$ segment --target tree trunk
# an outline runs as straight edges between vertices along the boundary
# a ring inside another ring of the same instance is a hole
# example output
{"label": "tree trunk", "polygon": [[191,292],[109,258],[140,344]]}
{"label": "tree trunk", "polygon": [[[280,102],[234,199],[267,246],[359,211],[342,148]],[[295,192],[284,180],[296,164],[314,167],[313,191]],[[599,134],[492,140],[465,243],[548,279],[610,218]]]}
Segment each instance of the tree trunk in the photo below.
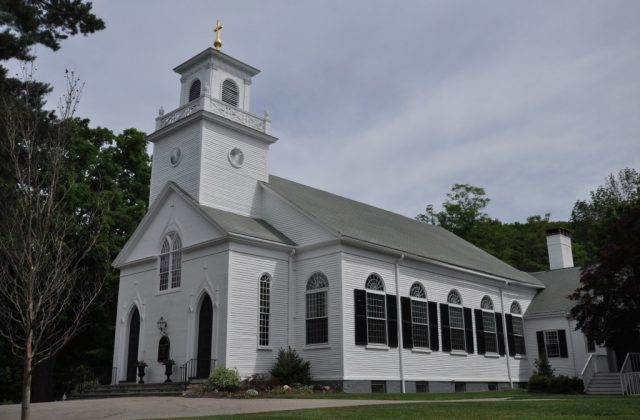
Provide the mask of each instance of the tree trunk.
{"label": "tree trunk", "polygon": [[22,397],[21,416],[21,420],[29,420],[30,418],[31,383],[32,379],[32,360],[33,356],[32,341],[32,334],[30,331],[25,347],[25,351],[23,371]]}

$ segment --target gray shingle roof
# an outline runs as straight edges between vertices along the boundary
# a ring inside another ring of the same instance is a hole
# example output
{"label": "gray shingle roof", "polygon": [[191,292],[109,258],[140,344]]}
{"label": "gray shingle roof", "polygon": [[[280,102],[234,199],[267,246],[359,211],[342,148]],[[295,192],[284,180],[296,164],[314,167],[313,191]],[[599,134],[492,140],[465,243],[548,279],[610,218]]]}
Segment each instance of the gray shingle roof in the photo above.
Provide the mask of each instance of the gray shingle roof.
{"label": "gray shingle roof", "polygon": [[442,228],[420,222],[410,218],[346,198],[271,175],[267,187],[271,189],[321,223],[343,236],[390,248],[398,251],[509,279],[526,285],[542,286],[541,282],[529,274],[514,268],[477,247]]}
{"label": "gray shingle roof", "polygon": [[561,312],[566,313],[577,303],[568,299],[567,296],[573,292],[580,285],[581,267],[571,267],[573,268],[558,269],[545,272],[531,273],[547,287],[537,294],[530,305],[527,310],[526,315],[536,315]]}
{"label": "gray shingle roof", "polygon": [[296,245],[290,239],[263,220],[249,217],[217,209],[202,205],[198,205],[204,212],[227,233],[233,233],[269,241],[290,245]]}

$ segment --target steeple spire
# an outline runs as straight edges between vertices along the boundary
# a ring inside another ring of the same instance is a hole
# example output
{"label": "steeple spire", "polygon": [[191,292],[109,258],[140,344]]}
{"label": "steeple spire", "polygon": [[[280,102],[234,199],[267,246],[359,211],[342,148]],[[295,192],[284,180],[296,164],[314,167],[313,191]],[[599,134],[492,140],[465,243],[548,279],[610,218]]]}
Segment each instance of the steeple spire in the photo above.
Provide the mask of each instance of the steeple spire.
{"label": "steeple spire", "polygon": [[223,27],[221,21],[217,19],[216,24],[216,25],[214,29],[214,33],[216,33],[216,38],[213,45],[216,50],[220,50],[222,45],[221,35],[221,31]]}

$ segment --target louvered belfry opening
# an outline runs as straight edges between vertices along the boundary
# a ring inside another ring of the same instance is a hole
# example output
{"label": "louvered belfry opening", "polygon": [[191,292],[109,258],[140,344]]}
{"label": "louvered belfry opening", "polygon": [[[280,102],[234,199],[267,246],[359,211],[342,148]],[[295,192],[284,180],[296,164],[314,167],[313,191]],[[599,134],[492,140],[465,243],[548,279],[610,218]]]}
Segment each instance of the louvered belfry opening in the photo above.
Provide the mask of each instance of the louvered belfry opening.
{"label": "louvered belfry opening", "polygon": [[222,85],[222,101],[233,106],[238,106],[239,90],[237,85],[234,81],[230,79],[226,79]]}
{"label": "louvered belfry opening", "polygon": [[200,97],[201,93],[201,81],[196,79],[191,85],[189,92],[189,102],[190,102]]}

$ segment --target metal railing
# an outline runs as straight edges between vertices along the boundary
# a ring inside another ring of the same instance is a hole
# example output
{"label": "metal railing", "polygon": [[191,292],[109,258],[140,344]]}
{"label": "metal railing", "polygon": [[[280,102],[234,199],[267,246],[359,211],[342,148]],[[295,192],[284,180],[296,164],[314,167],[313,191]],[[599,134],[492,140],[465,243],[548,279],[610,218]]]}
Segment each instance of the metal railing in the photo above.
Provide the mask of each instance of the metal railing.
{"label": "metal railing", "polygon": [[587,390],[590,383],[593,377],[597,373],[602,373],[609,372],[608,359],[607,355],[590,354],[581,373],[582,378],[585,390]]}
{"label": "metal railing", "polygon": [[628,353],[620,371],[620,377],[623,393],[626,395],[640,395],[640,353]]}
{"label": "metal railing", "polygon": [[260,132],[270,134],[270,119],[267,113],[262,118],[218,100],[208,96],[202,96],[166,114],[159,115],[156,119],[156,130],[163,128],[187,117],[200,110],[204,110],[223,117],[246,126]]}
{"label": "metal railing", "polygon": [[216,359],[204,359],[192,358],[180,367],[180,378],[185,388],[192,379],[207,379],[215,369]]}
{"label": "metal railing", "polygon": [[75,390],[80,393],[86,392],[99,386],[115,384],[117,380],[117,367],[98,367],[90,367],[89,370],[83,373],[80,382],[76,384]]}

